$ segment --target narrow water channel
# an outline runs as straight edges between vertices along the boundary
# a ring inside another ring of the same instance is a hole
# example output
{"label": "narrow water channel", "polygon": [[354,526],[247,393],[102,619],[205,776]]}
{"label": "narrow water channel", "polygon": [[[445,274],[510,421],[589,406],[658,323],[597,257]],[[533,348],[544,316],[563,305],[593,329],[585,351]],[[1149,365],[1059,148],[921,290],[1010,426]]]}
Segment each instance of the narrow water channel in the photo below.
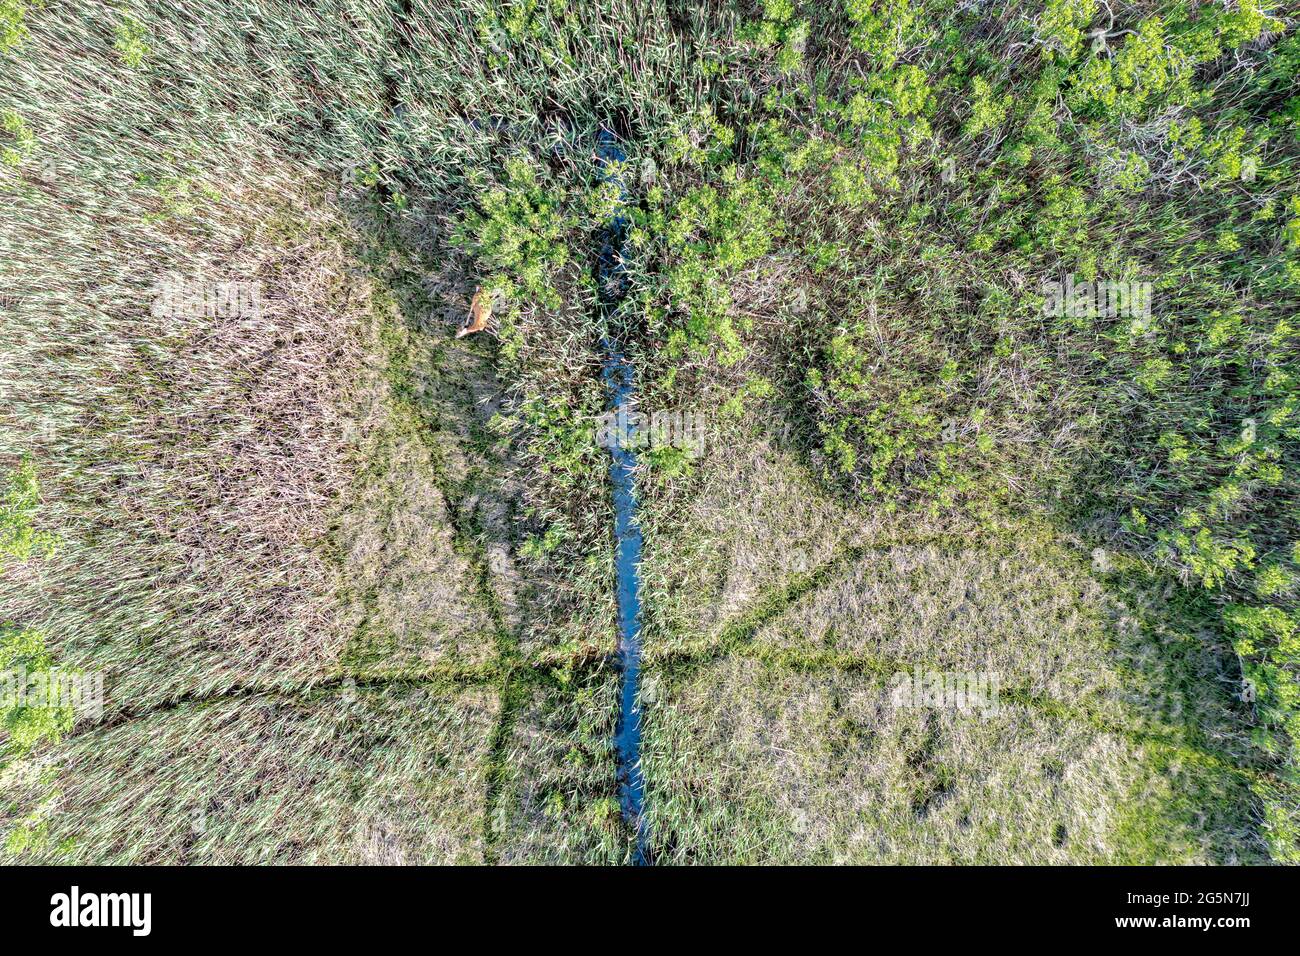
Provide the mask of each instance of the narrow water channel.
{"label": "narrow water channel", "polygon": [[[634,865],[650,864],[647,835],[643,812],[644,785],[641,767],[641,713],[638,700],[641,657],[639,569],[642,541],[637,521],[633,474],[637,462],[630,435],[614,428],[616,440],[610,443],[613,500],[615,515],[617,596],[620,635],[619,654],[622,676],[620,715],[615,735],[620,801],[623,817],[635,832]],[[610,327],[625,290],[620,253],[628,224],[626,218],[616,214],[605,227],[598,263],[600,307],[606,329]],[[629,422],[635,382],[632,367],[612,336],[603,342],[606,353],[603,376],[617,423]],[[606,180],[617,184],[625,202],[628,197],[618,166],[627,160],[612,132],[601,130],[596,157],[605,170]]]}
{"label": "narrow water channel", "polygon": [[[618,763],[620,801],[624,818],[636,831],[636,845],[633,861],[637,866],[647,864],[646,833],[642,814],[644,788],[640,763],[641,715],[638,699],[641,655],[639,573],[642,540],[636,517],[633,472],[636,462],[635,452],[619,445],[611,449],[611,475],[615,513],[617,596],[620,635],[619,656],[622,670],[621,705],[615,740]],[[619,352],[612,350],[606,360],[604,376],[616,412],[630,401],[633,385],[632,368]]]}

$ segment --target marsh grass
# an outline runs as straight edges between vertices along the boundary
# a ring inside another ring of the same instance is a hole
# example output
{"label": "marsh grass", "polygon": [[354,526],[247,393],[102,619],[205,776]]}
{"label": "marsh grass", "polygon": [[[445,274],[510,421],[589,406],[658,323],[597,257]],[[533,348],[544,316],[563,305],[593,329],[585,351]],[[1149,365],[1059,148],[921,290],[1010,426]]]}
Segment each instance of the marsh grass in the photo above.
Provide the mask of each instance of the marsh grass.
{"label": "marsh grass", "polygon": [[108,729],[81,733],[50,751],[41,765],[52,771],[22,780],[23,766],[5,770],[7,798],[32,811],[43,826],[40,840],[19,858],[26,862],[245,864],[268,863],[475,863],[485,859],[481,820],[487,748],[498,702],[488,689],[361,689],[300,696],[260,695],[164,710]]}
{"label": "marsh grass", "polygon": [[[199,5],[28,5],[20,41],[4,51],[5,107],[19,117],[23,147],[4,171],[4,248],[14,281],[6,297],[0,442],[7,470],[29,459],[42,499],[32,528],[60,546],[6,566],[0,589],[2,617],[46,628],[56,657],[107,675],[106,723],[79,725],[64,743],[5,768],[5,830],[14,859],[109,861],[474,861],[500,855],[486,809],[512,754],[504,748],[516,675],[596,656],[612,643],[612,598],[602,596],[610,571],[589,561],[574,594],[564,564],[526,575],[517,570],[527,475],[489,422],[511,397],[494,373],[495,348],[479,342],[453,353],[448,340],[468,278],[418,188],[391,175],[401,135],[390,137],[389,56],[406,56],[385,3],[251,6]],[[261,282],[258,314],[154,314],[156,286],[170,275],[191,283]],[[189,834],[189,813],[207,799],[215,824],[200,837]],[[581,815],[613,790],[612,778],[569,805]],[[371,713],[348,700],[398,700]],[[618,824],[602,818],[607,845],[618,844]],[[521,646],[552,662],[523,661]]]}
{"label": "marsh grass", "polygon": [[[594,439],[606,335],[635,361],[643,407],[707,409],[717,430],[704,460],[649,455],[638,477],[646,540],[647,778],[657,860],[1251,861],[1294,857],[1294,328],[1300,210],[1295,191],[1295,25],[1255,5],[1136,3],[1096,54],[1082,39],[1105,15],[1094,4],[1012,2],[996,16],[944,0],[877,5],[383,0],[79,3],[0,2],[0,255],[7,264],[0,352],[0,469],[30,468],[39,491],[28,552],[0,572],[0,620],[41,630],[59,662],[107,673],[110,717],[3,769],[8,852],[23,859],[627,861],[613,768],[615,608],[607,461]],[[1006,710],[990,724],[882,710],[878,680],[898,665],[1006,669]],[[1154,322],[1043,315],[1038,280],[1063,274],[1155,282]],[[260,281],[264,309],[252,316],[155,316],[150,289],[171,273],[202,282]],[[596,308],[593,235],[614,211],[629,217],[625,306],[609,317]],[[589,146],[600,128],[615,131],[628,153],[626,203],[605,186]],[[477,286],[494,294],[494,325],[459,344],[451,338]],[[219,824],[187,838],[181,818],[202,792]],[[1116,558],[1095,574],[1086,558],[1099,547]],[[1254,704],[1236,698],[1244,676],[1259,685]]]}
{"label": "marsh grass", "polygon": [[[1252,786],[1271,773],[1252,747],[1236,657],[1166,573],[1101,563],[1056,527],[1027,516],[979,520],[881,515],[842,498],[773,441],[784,432],[770,410],[740,422],[699,461],[686,518],[678,510],[681,488],[646,495],[646,582],[669,596],[650,605],[644,683],[646,796],[657,859],[663,862],[1249,862],[1268,858]],[[1000,706],[996,716],[897,707],[890,695],[898,673],[928,672],[996,674]],[[707,560],[682,561],[681,554],[709,555]],[[789,549],[773,556],[774,539]]]}
{"label": "marsh grass", "polygon": [[664,863],[925,863],[1006,864],[1258,861],[1267,857],[1249,814],[1250,793],[1241,779],[1173,761],[1158,748],[1023,705],[1005,704],[995,717],[978,718],[942,712],[893,708],[885,678],[830,668],[803,672],[740,655],[657,683],[648,727],[646,756],[648,797],[657,858]]}

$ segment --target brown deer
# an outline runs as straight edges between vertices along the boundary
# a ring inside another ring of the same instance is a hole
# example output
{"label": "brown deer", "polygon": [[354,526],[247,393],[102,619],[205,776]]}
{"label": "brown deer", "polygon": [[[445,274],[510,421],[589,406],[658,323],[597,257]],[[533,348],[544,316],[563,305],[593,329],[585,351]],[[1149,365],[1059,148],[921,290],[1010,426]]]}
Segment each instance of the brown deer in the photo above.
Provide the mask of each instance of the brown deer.
{"label": "brown deer", "polygon": [[481,288],[477,286],[470,307],[470,311],[462,328],[457,332],[456,337],[461,338],[467,335],[481,331],[487,326],[492,314],[492,296],[491,292],[484,293]]}

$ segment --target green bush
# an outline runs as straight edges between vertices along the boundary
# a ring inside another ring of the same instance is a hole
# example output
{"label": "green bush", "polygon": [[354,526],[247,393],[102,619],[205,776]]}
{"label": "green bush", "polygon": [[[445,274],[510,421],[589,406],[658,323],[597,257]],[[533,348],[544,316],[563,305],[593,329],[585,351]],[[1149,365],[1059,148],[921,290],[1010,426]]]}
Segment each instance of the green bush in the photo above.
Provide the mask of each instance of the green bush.
{"label": "green bush", "polygon": [[527,159],[517,157],[505,162],[504,182],[485,188],[478,203],[479,209],[468,214],[454,236],[459,245],[486,265],[493,272],[483,285],[506,301],[530,300],[557,309],[561,303],[560,295],[553,283],[556,273],[569,262],[568,234],[577,222],[567,209],[568,198],[564,192],[545,183],[536,165]]}
{"label": "green bush", "polygon": [[35,680],[51,681],[76,675],[56,668],[52,655],[47,649],[45,636],[37,630],[19,628],[6,624],[0,626],[0,675],[16,693],[0,701],[0,725],[4,730],[7,743],[7,757],[12,758],[26,755],[42,742],[58,740],[71,729],[76,718],[72,702],[61,698],[31,703],[17,692],[17,682],[22,681],[30,684]]}
{"label": "green bush", "polygon": [[34,522],[40,503],[40,493],[35,466],[31,461],[22,461],[7,477],[3,496],[0,500],[0,573],[4,570],[5,558],[24,561],[37,554],[49,554],[56,546],[56,538],[52,533],[35,529]]}

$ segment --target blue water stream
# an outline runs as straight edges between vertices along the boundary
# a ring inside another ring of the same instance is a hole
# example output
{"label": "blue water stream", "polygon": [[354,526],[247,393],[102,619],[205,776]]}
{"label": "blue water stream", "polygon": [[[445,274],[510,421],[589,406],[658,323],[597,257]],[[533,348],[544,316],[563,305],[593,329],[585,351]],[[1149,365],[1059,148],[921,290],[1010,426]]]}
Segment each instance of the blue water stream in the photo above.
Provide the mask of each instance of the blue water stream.
{"label": "blue water stream", "polygon": [[[616,433],[616,441],[610,442],[612,487],[615,512],[617,598],[620,636],[619,653],[622,675],[620,716],[615,735],[620,801],[623,817],[635,831],[634,865],[648,865],[647,834],[643,812],[644,784],[641,766],[641,714],[638,696],[641,660],[639,567],[643,542],[637,521],[633,471],[637,463],[629,434]],[[607,224],[598,261],[601,312],[608,329],[627,288],[620,255],[628,224],[626,217],[616,214]],[[602,375],[618,422],[627,421],[633,396],[633,368],[610,333],[603,343],[606,356]],[[629,199],[618,165],[627,160],[613,133],[603,129],[598,137],[597,160],[605,169],[605,179],[618,185],[624,203]]]}
{"label": "blue water stream", "polygon": [[[639,574],[642,540],[636,517],[633,472],[637,460],[634,452],[621,445],[611,448],[611,475],[615,513],[617,598],[620,631],[619,654],[622,671],[621,706],[615,740],[618,763],[620,801],[624,818],[635,828],[636,846],[633,862],[638,865],[646,864],[646,830],[642,814],[644,786],[640,762],[641,740],[641,713],[638,698],[641,655]],[[604,366],[604,376],[615,410],[629,402],[633,386],[632,367],[618,351],[611,351]]]}

